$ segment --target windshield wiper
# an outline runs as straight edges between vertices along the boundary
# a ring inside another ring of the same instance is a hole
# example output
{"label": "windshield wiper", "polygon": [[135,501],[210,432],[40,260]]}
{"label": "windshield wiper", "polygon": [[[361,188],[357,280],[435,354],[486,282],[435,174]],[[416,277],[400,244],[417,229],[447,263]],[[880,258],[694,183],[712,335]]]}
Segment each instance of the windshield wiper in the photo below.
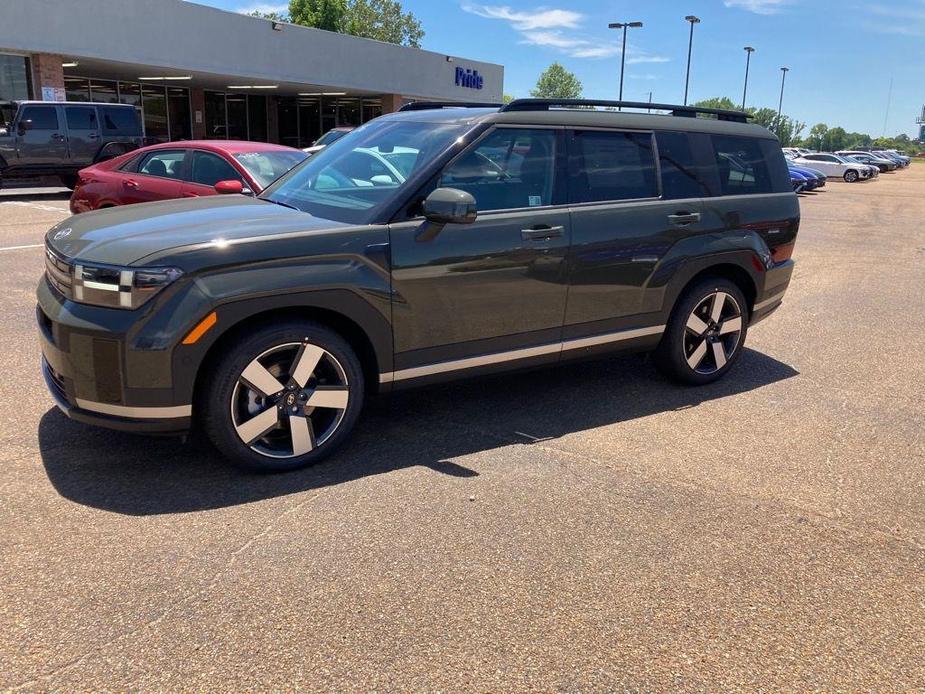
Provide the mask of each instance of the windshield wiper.
{"label": "windshield wiper", "polygon": [[293,210],[302,212],[303,210],[297,207],[287,203],[267,197],[265,198],[260,198],[260,199],[282,206]]}

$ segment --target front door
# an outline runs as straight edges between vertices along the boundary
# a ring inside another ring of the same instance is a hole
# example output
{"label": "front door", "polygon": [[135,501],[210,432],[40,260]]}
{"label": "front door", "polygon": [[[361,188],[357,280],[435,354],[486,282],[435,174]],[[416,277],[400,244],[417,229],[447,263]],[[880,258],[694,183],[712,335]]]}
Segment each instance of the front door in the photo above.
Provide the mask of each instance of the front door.
{"label": "front door", "polygon": [[182,186],[181,195],[185,197],[194,197],[207,196],[216,194],[214,187],[217,182],[228,180],[239,180],[245,188],[250,187],[239,172],[228,162],[223,158],[214,153],[197,150],[190,151],[191,160],[187,169],[188,173]]}
{"label": "front door", "polygon": [[20,165],[37,168],[52,166],[59,167],[67,161],[67,146],[65,125],[61,121],[58,107],[53,104],[24,105],[17,127],[17,147]]}
{"label": "front door", "polygon": [[561,130],[497,127],[456,157],[442,172],[436,185],[470,192],[476,199],[479,219],[471,225],[446,225],[434,238],[421,238],[422,220],[391,225],[391,252],[393,268],[393,315],[396,380],[456,371],[492,364],[532,363],[557,360],[566,298],[565,260],[570,240],[569,212],[561,202],[556,175]]}
{"label": "front door", "polygon": [[100,148],[100,130],[96,108],[92,106],[69,106],[64,107],[66,117],[68,136],[68,145],[72,164],[78,167],[88,166],[94,162],[96,155]]}
{"label": "front door", "polygon": [[122,175],[120,200],[122,204],[129,204],[171,199],[180,197],[186,150],[180,149],[158,149],[146,154],[139,163],[136,172],[127,171]]}

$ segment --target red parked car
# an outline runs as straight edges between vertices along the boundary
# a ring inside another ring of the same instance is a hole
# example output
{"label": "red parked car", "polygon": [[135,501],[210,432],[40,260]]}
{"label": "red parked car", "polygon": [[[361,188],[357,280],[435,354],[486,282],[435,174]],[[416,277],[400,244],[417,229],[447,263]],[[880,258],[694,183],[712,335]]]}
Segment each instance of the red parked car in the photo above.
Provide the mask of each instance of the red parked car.
{"label": "red parked car", "polygon": [[300,150],[275,144],[225,140],[219,141],[187,141],[158,144],[142,148],[81,170],[70,201],[70,209],[74,214],[113,206],[177,198],[205,196],[220,193],[259,193],[270,183],[309,156]]}

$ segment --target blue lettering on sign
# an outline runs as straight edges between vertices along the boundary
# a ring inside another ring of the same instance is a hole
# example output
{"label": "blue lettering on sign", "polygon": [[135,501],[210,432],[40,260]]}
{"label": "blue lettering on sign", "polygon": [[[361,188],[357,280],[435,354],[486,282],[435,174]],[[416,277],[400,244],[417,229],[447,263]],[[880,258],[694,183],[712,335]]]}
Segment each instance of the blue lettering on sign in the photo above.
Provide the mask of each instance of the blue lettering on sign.
{"label": "blue lettering on sign", "polygon": [[484,84],[484,80],[477,70],[465,69],[461,67],[456,67],[455,72],[455,84],[457,86],[479,90],[483,89]]}

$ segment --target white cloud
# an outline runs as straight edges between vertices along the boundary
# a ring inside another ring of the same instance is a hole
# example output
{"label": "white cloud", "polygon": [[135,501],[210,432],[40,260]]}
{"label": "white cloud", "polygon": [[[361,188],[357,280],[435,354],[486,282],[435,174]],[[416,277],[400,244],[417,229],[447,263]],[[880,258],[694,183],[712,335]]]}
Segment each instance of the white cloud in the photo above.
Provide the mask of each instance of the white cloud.
{"label": "white cloud", "polygon": [[794,0],[724,0],[724,5],[729,8],[739,8],[756,14],[765,15],[775,14],[781,11],[785,6],[790,4]]}
{"label": "white cloud", "polygon": [[236,11],[243,14],[251,14],[256,11],[258,11],[263,14],[275,13],[288,15],[289,8],[288,4],[274,4],[262,3],[241,8]]}
{"label": "white cloud", "polygon": [[[585,15],[569,10],[541,7],[531,11],[516,11],[507,6],[495,6],[471,4],[462,4],[462,10],[478,16],[507,22],[511,28],[521,34],[521,44],[547,47],[574,58],[600,59],[619,55],[621,50],[617,43],[609,40],[592,40],[573,33],[567,33],[562,29],[579,29]],[[627,62],[668,62],[668,58],[646,55],[627,46]]]}
{"label": "white cloud", "polygon": [[529,31],[539,29],[549,29],[576,28],[584,16],[579,13],[570,10],[554,9],[538,9],[532,12],[516,11],[507,6],[491,6],[472,4],[463,4],[462,9],[467,12],[486,18],[504,20],[510,22],[513,27],[520,31]]}

